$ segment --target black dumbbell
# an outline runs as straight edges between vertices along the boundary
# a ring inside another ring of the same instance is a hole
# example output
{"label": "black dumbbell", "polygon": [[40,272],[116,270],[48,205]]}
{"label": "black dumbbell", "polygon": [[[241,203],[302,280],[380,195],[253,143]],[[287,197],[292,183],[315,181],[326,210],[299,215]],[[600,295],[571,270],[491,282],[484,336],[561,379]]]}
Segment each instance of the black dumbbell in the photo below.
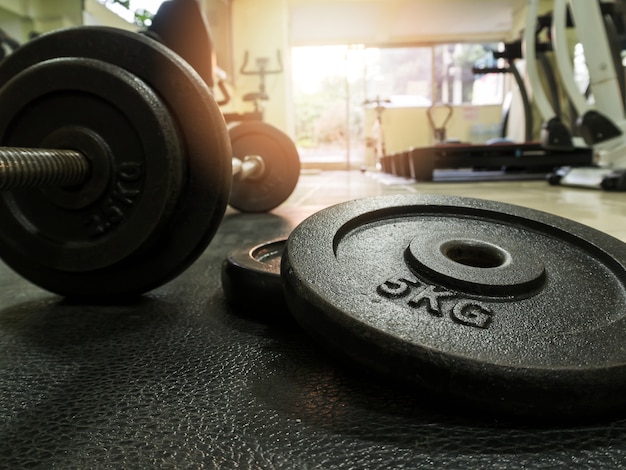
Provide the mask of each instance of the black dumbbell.
{"label": "black dumbbell", "polygon": [[233,207],[243,212],[268,212],[282,203],[291,195],[298,181],[300,173],[300,161],[297,149],[292,140],[283,132],[267,123],[259,121],[246,121],[229,126],[228,130],[233,156],[233,179],[229,203]]}
{"label": "black dumbbell", "polygon": [[[231,123],[228,130],[232,147],[234,178],[229,202],[232,207],[244,212],[266,212],[276,207],[287,199],[297,184],[300,172],[300,163],[297,148],[291,139],[284,133],[275,127],[262,121],[243,120],[237,123]],[[209,25],[202,8],[195,2],[165,2],[156,14],[150,27],[142,33],[162,43],[179,56],[195,69],[209,87],[213,88],[215,60]]]}
{"label": "black dumbbell", "polygon": [[[231,143],[242,158],[232,157],[232,172],[233,178],[229,203],[233,207],[243,212],[268,212],[285,201],[293,191],[298,180],[300,166],[295,147],[290,139],[280,131],[265,123],[256,122],[242,124],[232,127],[229,132]],[[85,186],[89,181],[94,169],[91,165],[99,165],[94,160],[105,156],[104,148],[107,144],[103,142],[102,148],[85,148],[84,152],[91,152],[89,157],[81,151],[57,148],[0,147],[0,191],[29,188],[68,187]],[[90,134],[87,129],[72,131],[77,134]],[[249,148],[253,148],[262,154],[252,154]],[[68,141],[68,145],[77,146],[74,142]],[[84,135],[75,139],[85,139]],[[289,147],[293,147],[293,153]]]}
{"label": "black dumbbell", "polygon": [[[259,188],[261,195],[281,188],[295,186],[292,173],[288,177],[265,156],[245,158],[233,166],[231,141],[221,113],[205,83],[187,63],[162,44],[142,35],[110,28],[85,27],[53,32],[27,43],[0,64],[0,139],[4,190],[0,195],[0,257],[14,270],[37,285],[62,295],[107,299],[143,293],[169,281],[186,269],[205,249],[221,223],[232,187]],[[299,162],[289,161],[288,168],[299,167]],[[246,189],[252,199],[254,189]]]}

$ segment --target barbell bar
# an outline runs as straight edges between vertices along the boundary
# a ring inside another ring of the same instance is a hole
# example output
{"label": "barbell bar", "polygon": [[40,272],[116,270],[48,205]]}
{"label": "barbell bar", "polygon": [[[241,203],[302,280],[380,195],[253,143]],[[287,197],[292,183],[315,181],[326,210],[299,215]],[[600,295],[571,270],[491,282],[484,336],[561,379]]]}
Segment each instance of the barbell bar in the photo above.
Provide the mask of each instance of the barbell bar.
{"label": "barbell bar", "polygon": [[[15,189],[77,186],[86,183],[89,177],[91,166],[87,157],[78,151],[66,149],[53,149],[6,147],[0,147],[0,190],[5,191]],[[266,170],[263,157],[259,155],[248,155],[241,159],[232,157],[232,174],[243,180],[247,179],[256,180],[262,178]]]}

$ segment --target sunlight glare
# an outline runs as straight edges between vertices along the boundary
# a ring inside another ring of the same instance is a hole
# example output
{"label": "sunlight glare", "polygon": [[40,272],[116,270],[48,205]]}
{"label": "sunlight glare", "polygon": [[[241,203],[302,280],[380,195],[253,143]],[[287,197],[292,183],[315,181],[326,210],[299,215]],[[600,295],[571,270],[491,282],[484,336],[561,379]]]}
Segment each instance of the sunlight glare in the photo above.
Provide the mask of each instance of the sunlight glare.
{"label": "sunlight glare", "polygon": [[319,91],[325,79],[338,77],[346,79],[352,82],[363,76],[363,56],[364,47],[359,45],[353,46],[338,45],[334,46],[316,46],[294,47],[292,51],[293,81],[296,88],[302,93],[313,94]]}
{"label": "sunlight glare", "polygon": [[154,14],[158,11],[158,9],[164,0],[130,0],[130,9],[128,9],[119,4],[114,3],[106,0],[99,0],[99,2],[105,5],[109,9],[128,22],[132,23],[134,18],[134,11],[142,9],[146,10]]}
{"label": "sunlight glare", "polygon": [[144,9],[152,13],[156,13],[159,7],[163,2],[165,0],[131,0],[130,4],[131,10]]}

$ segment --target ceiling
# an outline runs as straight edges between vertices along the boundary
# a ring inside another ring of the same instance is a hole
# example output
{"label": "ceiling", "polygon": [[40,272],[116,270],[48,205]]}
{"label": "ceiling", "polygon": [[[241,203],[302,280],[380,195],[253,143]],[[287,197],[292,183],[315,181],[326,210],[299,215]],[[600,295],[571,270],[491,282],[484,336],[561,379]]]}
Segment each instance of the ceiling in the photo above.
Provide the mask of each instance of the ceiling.
{"label": "ceiling", "polygon": [[320,0],[289,0],[291,37],[294,44],[352,43],[379,44],[398,44],[405,43],[474,40],[502,40],[510,37],[513,26],[514,13],[525,6],[525,0]]}

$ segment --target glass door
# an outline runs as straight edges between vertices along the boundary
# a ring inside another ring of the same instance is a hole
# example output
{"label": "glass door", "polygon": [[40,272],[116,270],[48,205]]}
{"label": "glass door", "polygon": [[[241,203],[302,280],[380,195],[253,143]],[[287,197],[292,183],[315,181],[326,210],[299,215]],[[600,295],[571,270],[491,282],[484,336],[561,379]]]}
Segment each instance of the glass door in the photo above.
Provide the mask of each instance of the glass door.
{"label": "glass door", "polygon": [[292,47],[292,60],[296,141],[304,167],[313,167],[325,169],[350,169],[357,168],[363,163],[364,145],[362,140],[363,112],[364,48],[360,46],[339,45],[335,46]]}

